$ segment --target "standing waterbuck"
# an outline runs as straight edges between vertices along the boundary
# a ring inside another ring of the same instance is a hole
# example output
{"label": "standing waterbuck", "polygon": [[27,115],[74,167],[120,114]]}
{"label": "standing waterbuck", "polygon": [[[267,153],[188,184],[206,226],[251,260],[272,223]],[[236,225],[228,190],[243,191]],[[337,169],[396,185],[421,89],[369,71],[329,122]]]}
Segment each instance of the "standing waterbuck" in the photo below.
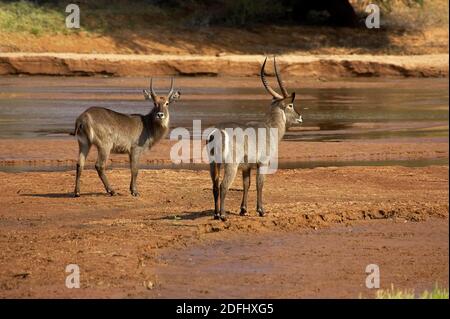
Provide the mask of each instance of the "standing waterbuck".
{"label": "standing waterbuck", "polygon": [[139,196],[136,185],[139,158],[144,151],[148,149],[165,136],[169,129],[169,104],[180,98],[181,93],[173,89],[174,82],[172,77],[169,93],[165,96],[157,95],[153,88],[153,79],[150,80],[150,91],[143,90],[145,99],[153,101],[154,106],[147,115],[133,114],[124,114],[100,107],[91,107],[80,115],[76,121],[74,134],[77,138],[79,146],[79,157],[77,165],[75,189],[74,193],[75,197],[80,197],[80,179],[85,163],[86,158],[92,145],[97,146],[98,156],[95,167],[107,193],[112,196],[117,194],[111,187],[105,174],[106,163],[110,153],[129,154],[131,176],[130,191],[133,196]]}
{"label": "standing waterbuck", "polygon": [[[250,122],[245,124],[225,123],[215,126],[208,138],[207,142],[211,176],[213,185],[213,193],[215,206],[214,219],[226,220],[225,203],[226,194],[236,175],[239,167],[242,167],[243,185],[243,195],[240,210],[242,216],[247,214],[247,200],[250,181],[251,169],[256,167],[257,211],[261,217],[265,215],[262,199],[262,192],[267,168],[278,152],[278,144],[289,127],[296,124],[302,123],[302,116],[294,110],[295,93],[289,94],[278,72],[275,57],[274,61],[274,70],[281,91],[281,95],[270,87],[265,77],[266,58],[261,68],[260,77],[265,88],[273,98],[264,122]],[[221,165],[224,169],[224,175],[220,184],[220,175]],[[246,134],[243,138],[237,138],[239,132]],[[251,140],[251,136],[256,137]]]}

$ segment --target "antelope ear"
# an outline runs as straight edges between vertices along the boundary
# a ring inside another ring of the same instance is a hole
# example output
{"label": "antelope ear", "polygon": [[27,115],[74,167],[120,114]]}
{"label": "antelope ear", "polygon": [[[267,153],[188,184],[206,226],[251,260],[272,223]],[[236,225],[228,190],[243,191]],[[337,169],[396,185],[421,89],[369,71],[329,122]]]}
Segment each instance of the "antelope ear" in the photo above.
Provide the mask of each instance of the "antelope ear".
{"label": "antelope ear", "polygon": [[146,90],[144,88],[143,92],[145,100],[151,100],[152,98],[151,99],[151,94]]}
{"label": "antelope ear", "polygon": [[170,102],[174,101],[179,100],[181,96],[181,92],[179,91],[175,91],[177,92],[172,93],[170,97],[169,96],[169,100]]}
{"label": "antelope ear", "polygon": [[291,95],[291,103],[293,103],[295,99],[295,97],[296,95],[294,91]]}

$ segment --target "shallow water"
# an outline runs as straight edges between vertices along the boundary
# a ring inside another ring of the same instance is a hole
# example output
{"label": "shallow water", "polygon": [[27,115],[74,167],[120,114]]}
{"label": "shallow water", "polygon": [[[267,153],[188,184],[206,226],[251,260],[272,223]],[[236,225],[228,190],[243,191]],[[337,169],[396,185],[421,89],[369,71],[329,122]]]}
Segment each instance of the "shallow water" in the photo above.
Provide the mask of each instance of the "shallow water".
{"label": "shallow water", "polygon": [[[279,169],[295,169],[325,167],[359,166],[393,166],[416,167],[423,167],[431,165],[449,165],[449,158],[436,158],[434,159],[419,159],[397,160],[380,160],[372,161],[368,160],[354,161],[350,160],[342,161],[304,161],[281,162],[278,166]],[[73,165],[45,166],[37,166],[27,165],[25,166],[17,165],[11,166],[0,166],[0,172],[16,173],[23,172],[45,172],[68,171],[73,171]],[[158,170],[162,169],[183,170],[194,170],[192,171],[209,170],[209,164],[183,164],[185,163],[177,164],[166,163],[168,164],[141,164],[139,168],[146,169],[154,169]],[[111,163],[109,168],[129,168],[129,164],[121,164]],[[95,169],[93,165],[88,164],[84,167],[87,169]]]}
{"label": "shallow water", "polygon": [[[352,84],[346,86],[317,83],[302,85],[302,80],[296,79],[289,89],[296,92],[298,97],[297,106],[303,115],[304,123],[301,128],[288,133],[285,138],[308,141],[338,141],[348,139],[370,139],[400,137],[435,137],[448,138],[448,120],[449,108],[448,79],[398,79],[394,80],[378,79],[359,79],[345,80]],[[138,78],[20,77],[1,77],[0,82],[0,138],[68,137],[68,133],[72,131],[76,117],[90,106],[102,106],[126,113],[146,113],[149,109],[149,102],[143,99],[141,89],[147,85],[147,80]],[[244,122],[263,119],[269,100],[258,80],[243,78],[214,78],[206,79],[209,85],[199,86],[198,82],[205,82],[205,78],[182,78],[178,87],[182,92],[182,100],[172,107],[171,118],[171,126],[192,129],[192,119],[201,119],[203,128],[222,121]],[[222,87],[223,82],[233,82],[232,86]],[[365,84],[358,87],[358,83]]]}

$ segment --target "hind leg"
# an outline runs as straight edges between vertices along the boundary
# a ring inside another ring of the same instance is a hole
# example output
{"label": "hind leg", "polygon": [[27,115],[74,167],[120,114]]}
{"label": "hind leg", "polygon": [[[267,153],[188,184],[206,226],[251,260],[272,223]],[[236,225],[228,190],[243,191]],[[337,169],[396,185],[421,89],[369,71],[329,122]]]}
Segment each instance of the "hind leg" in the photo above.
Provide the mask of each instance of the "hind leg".
{"label": "hind leg", "polygon": [[212,162],[214,163],[210,163],[210,173],[213,184],[213,192],[215,209],[214,210],[214,217],[215,219],[219,219],[220,215],[219,206],[219,190],[220,170],[220,164],[219,164]]}
{"label": "hind leg", "polygon": [[222,182],[220,186],[220,219],[224,222],[227,218],[225,210],[225,198],[229,188],[231,185],[236,175],[239,165],[237,164],[227,164],[225,165],[224,176]]}
{"label": "hind leg", "polygon": [[85,161],[88,155],[90,148],[91,144],[87,141],[84,141],[78,140],[79,148],[79,157],[78,162],[76,168],[76,178],[74,194],[75,197],[80,197],[80,180],[81,176],[85,163]]}
{"label": "hind leg", "polygon": [[248,193],[250,185],[251,170],[249,167],[248,169],[244,169],[242,172],[243,180],[243,195],[240,210],[240,215],[243,216],[247,215],[247,205]]}
{"label": "hind leg", "polygon": [[105,173],[106,166],[106,162],[108,158],[110,151],[109,149],[102,148],[98,148],[98,156],[97,161],[95,165],[95,167],[102,182],[105,188],[106,192],[112,196],[116,195],[116,193],[111,187]]}
{"label": "hind leg", "polygon": [[265,216],[266,213],[264,208],[263,205],[262,195],[265,178],[265,174],[261,173],[262,169],[262,166],[258,166],[257,171],[256,183],[257,193],[257,210],[258,214],[262,217]]}

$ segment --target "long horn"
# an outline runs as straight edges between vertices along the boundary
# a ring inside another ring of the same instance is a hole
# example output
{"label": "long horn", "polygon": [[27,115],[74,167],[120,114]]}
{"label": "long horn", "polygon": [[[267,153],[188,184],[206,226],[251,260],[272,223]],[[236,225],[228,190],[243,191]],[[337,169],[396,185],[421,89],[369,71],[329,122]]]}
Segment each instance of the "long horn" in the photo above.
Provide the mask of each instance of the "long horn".
{"label": "long horn", "polygon": [[276,58],[274,55],[274,69],[277,80],[281,91],[284,97],[288,97],[289,95],[288,91],[287,90],[284,85],[283,81],[279,73],[277,67]]}
{"label": "long horn", "polygon": [[170,97],[173,93],[174,89],[173,91],[174,87],[174,80],[172,76],[171,79],[171,86],[169,90],[168,97]]}
{"label": "long horn", "polygon": [[276,99],[283,99],[283,97],[270,87],[265,77],[264,71],[267,60],[267,57],[266,57],[261,69],[260,76],[263,84],[266,90]]}
{"label": "long horn", "polygon": [[154,101],[156,101],[156,96],[157,96],[153,88],[153,78],[151,78],[150,81],[150,90],[151,96]]}

